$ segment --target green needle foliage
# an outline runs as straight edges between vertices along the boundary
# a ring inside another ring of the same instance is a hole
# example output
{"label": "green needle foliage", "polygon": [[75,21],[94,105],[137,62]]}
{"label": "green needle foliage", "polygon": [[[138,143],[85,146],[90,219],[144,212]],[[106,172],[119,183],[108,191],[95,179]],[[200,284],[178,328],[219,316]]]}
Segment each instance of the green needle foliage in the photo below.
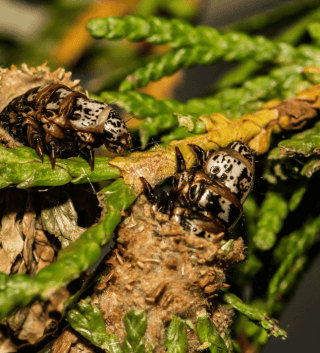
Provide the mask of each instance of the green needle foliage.
{"label": "green needle foliage", "polygon": [[[191,129],[177,118],[177,114],[183,114],[194,118],[193,126],[204,124],[196,118],[203,114],[210,114],[214,112],[224,113],[230,119],[241,117],[243,114],[247,114],[261,109],[264,103],[274,98],[281,99],[292,97],[301,90],[309,88],[314,84],[320,82],[320,77],[306,73],[301,72],[302,65],[289,65],[284,67],[272,69],[267,76],[259,76],[244,83],[242,87],[224,89],[215,95],[202,98],[191,99],[185,105],[173,99],[164,99],[158,100],[147,94],[131,91],[124,93],[111,91],[103,92],[99,97],[100,100],[107,102],[117,102],[118,105],[139,119],[145,119],[139,128],[142,147],[145,148],[150,138],[166,131],[171,130],[170,134],[162,136],[162,140],[167,144],[176,139],[181,139],[191,136],[187,133],[200,134],[204,133],[203,128]],[[187,129],[181,129],[181,127],[187,127]]]}
{"label": "green needle foliage", "polygon": [[49,156],[45,155],[43,164],[34,149],[27,147],[21,147],[14,149],[8,149],[0,144],[0,162],[1,166],[0,175],[0,188],[4,188],[10,185],[15,185],[21,189],[25,189],[38,186],[59,186],[71,182],[75,184],[81,184],[91,182],[96,182],[113,179],[120,176],[120,171],[115,167],[108,164],[111,158],[95,157],[95,169],[92,171],[88,162],[83,157],[76,157],[72,159],[57,159],[55,169],[52,170],[51,164]]}
{"label": "green needle foliage", "polygon": [[242,302],[242,300],[235,295],[231,293],[226,293],[223,298],[224,298],[225,302],[229,304],[235,309],[241,313],[247,316],[250,320],[254,321],[257,325],[261,326],[265,330],[266,330],[268,334],[277,337],[286,337],[287,335],[285,331],[279,328],[276,321],[268,316],[267,311],[264,310],[255,306],[249,305]]}
{"label": "green needle foliage", "polygon": [[261,207],[261,216],[259,219],[256,232],[253,238],[256,247],[262,250],[268,250],[273,247],[276,241],[276,236],[279,232],[283,224],[283,220],[287,217],[288,211],[288,205],[285,199],[280,195],[276,193],[267,193]]}
{"label": "green needle foliage", "polygon": [[144,87],[151,81],[156,81],[165,76],[170,76],[182,68],[188,68],[197,64],[206,65],[211,65],[221,59],[228,61],[242,61],[250,58],[257,62],[273,62],[283,64],[304,63],[310,65],[318,63],[318,49],[312,46],[305,45],[295,48],[288,43],[280,42],[274,42],[262,36],[251,37],[243,33],[230,31],[226,33],[221,33],[216,29],[204,26],[194,27],[185,21],[176,19],[170,20],[153,17],[147,18],[134,15],[123,18],[111,17],[89,20],[87,27],[90,34],[96,38],[104,38],[115,40],[125,38],[130,41],[140,41],[145,40],[153,44],[169,44],[175,51],[165,55],[160,59],[156,60],[137,70],[126,80],[120,85],[120,91],[124,92]]}

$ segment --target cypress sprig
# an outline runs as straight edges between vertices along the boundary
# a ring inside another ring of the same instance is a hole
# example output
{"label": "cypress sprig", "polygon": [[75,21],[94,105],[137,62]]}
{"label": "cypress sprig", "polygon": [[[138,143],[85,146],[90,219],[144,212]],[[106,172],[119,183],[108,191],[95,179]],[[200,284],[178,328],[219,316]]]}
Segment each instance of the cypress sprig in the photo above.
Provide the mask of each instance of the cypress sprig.
{"label": "cypress sprig", "polygon": [[223,27],[223,31],[232,30],[242,31],[246,33],[256,31],[265,27],[292,17],[308,9],[312,10],[309,14],[298,21],[288,28],[286,27],[285,31],[279,35],[283,41],[296,44],[304,33],[308,23],[312,22],[320,16],[320,9],[316,9],[319,5],[318,1],[314,0],[307,0],[302,3],[298,1],[282,4],[274,8],[269,9],[261,13],[256,14],[248,18],[240,20],[233,24]]}
{"label": "cypress sprig", "polygon": [[98,307],[91,305],[91,298],[87,297],[86,299],[81,301],[75,305],[75,308],[71,309],[67,314],[67,320],[70,324],[73,329],[74,329],[87,339],[94,345],[103,349],[107,352],[114,353],[123,353],[121,346],[116,336],[110,333],[107,335],[103,315]]}
{"label": "cypress sprig", "polygon": [[317,122],[314,127],[310,129],[297,134],[293,135],[290,139],[281,141],[278,145],[281,154],[290,156],[297,155],[302,155],[308,157],[314,154],[318,154],[320,143],[320,122]]}
{"label": "cypress sprig", "polygon": [[[319,140],[320,124],[318,121],[312,128],[294,135],[289,139],[281,141],[276,148],[271,151],[268,156],[269,162],[268,168],[271,169],[272,165],[275,175],[283,179],[287,179],[291,176],[282,169],[283,165],[289,166],[292,163],[291,169],[294,176],[297,176],[298,173],[309,178],[320,168],[318,154],[320,139]],[[302,157],[312,157],[302,165],[294,163],[296,159]],[[265,170],[265,176],[270,182],[275,183],[276,179],[272,181],[273,177],[271,170]],[[286,159],[286,163],[282,162]]]}
{"label": "cypress sprig", "polygon": [[[254,60],[247,60],[234,69],[232,69],[227,73],[214,85],[214,89],[219,89],[233,86],[234,85],[241,84],[245,81],[262,67],[262,63],[259,63]],[[288,43],[292,45],[296,45],[305,33],[307,28],[309,24],[320,19],[320,8],[319,8],[312,11],[302,19],[287,28],[279,35],[274,38],[275,40]],[[268,16],[263,18],[263,20],[259,19],[260,15],[257,15],[257,26],[263,25],[264,21],[268,21]],[[289,16],[290,8],[288,8],[288,4],[285,4],[283,9],[286,16]],[[281,16],[281,9],[279,13],[275,8],[275,17]],[[241,25],[239,27],[235,25],[235,29],[246,31]],[[293,5],[294,9],[295,12],[299,6],[298,2]],[[246,20],[243,26],[246,27],[248,23],[250,26],[250,22]],[[300,4],[305,9],[305,4]],[[313,5],[319,5],[316,1]]]}
{"label": "cypress sprig", "polygon": [[201,26],[196,27],[185,21],[180,19],[167,19],[159,17],[150,17],[146,18],[136,15],[131,15],[123,18],[112,16],[104,18],[93,19],[88,22],[87,28],[92,37],[99,38],[106,38],[110,40],[117,40],[125,38],[130,41],[140,41],[145,40],[153,44],[168,44],[175,49],[199,46],[211,48],[216,51],[218,55],[228,61],[235,60],[242,60],[249,57],[253,57],[256,61],[261,62],[272,60],[283,63],[290,63],[295,60],[298,60],[309,57],[303,50],[298,50],[286,43],[274,42],[262,36],[250,36],[240,32],[232,31],[223,33],[213,27]]}
{"label": "cypress sprig", "polygon": [[[242,87],[238,88],[221,90],[218,94],[205,98],[198,98],[189,100],[185,105],[173,99],[164,99],[158,100],[152,96],[134,91],[130,91],[125,93],[110,91],[101,93],[99,99],[106,102],[115,102],[121,107],[139,119],[148,119],[144,121],[140,127],[140,136],[143,149],[151,137],[156,136],[167,130],[171,130],[170,134],[162,136],[162,140],[166,145],[172,141],[185,138],[190,136],[189,132],[196,134],[204,133],[203,129],[192,129],[184,123],[179,120],[179,126],[177,119],[173,114],[188,115],[195,119],[194,126],[202,123],[196,116],[217,112],[225,114],[229,119],[238,118],[242,115],[250,113],[262,109],[263,105],[267,100],[275,99],[284,99],[292,96],[302,90],[309,88],[313,83],[318,83],[320,79],[313,76],[316,74],[309,69],[303,69],[298,65],[292,65],[287,67],[279,68],[273,70],[266,76],[260,76],[244,83]],[[182,126],[186,126],[188,131],[181,129]]]}
{"label": "cypress sprig", "polygon": [[[181,48],[171,53],[165,55],[159,59],[151,62],[144,67],[138,69],[120,84],[120,91],[125,92],[146,86],[149,82],[158,80],[165,76],[169,76],[181,69],[189,68],[198,64],[203,65],[211,65],[220,60],[232,61],[237,60],[241,60],[252,57],[256,61],[271,61],[280,64],[290,64],[299,63],[303,66],[310,66],[319,64],[320,49],[315,48],[311,46],[304,45],[296,49],[284,43],[270,45],[273,42],[264,43],[268,40],[264,39],[255,43],[256,50],[241,47],[242,43],[237,43],[239,46],[238,51],[232,51],[234,43],[230,44],[230,48],[227,43],[228,48],[231,52],[225,51],[220,47],[200,46],[200,45],[188,48]],[[261,44],[262,48],[259,48]]]}
{"label": "cypress sprig", "polygon": [[98,192],[105,201],[107,213],[100,223],[93,226],[84,232],[78,240],[59,252],[58,259],[55,263],[41,270],[32,278],[26,275],[6,275],[0,272],[0,321],[18,307],[23,307],[38,299],[46,299],[59,288],[65,285],[77,277],[97,261],[101,253],[100,247],[110,241],[115,228],[121,220],[121,211],[129,207],[132,203],[136,196],[130,187],[125,184],[122,178]]}
{"label": "cypress sprig", "polygon": [[311,158],[303,167],[301,170],[301,174],[304,175],[309,178],[316,172],[320,169],[320,159],[318,158]]}
{"label": "cypress sprig", "polygon": [[139,128],[141,145],[142,145],[142,148],[145,148],[147,144],[151,137],[156,136],[161,133],[170,129],[175,126],[179,125],[177,116],[176,116],[172,114],[170,115],[159,115],[156,117],[152,119],[147,119],[141,124]]}
{"label": "cypress sprig", "polygon": [[[156,147],[146,152],[135,152],[127,157],[118,157],[109,162],[113,165],[121,169],[121,174],[125,179],[128,184],[133,184],[137,186],[137,190],[141,191],[139,188],[141,176],[149,178],[151,173],[157,176],[157,182],[171,176],[176,170],[175,146],[179,146],[189,168],[194,160],[194,154],[187,145],[190,144],[195,144],[205,149],[216,149],[223,147],[236,140],[241,140],[248,143],[249,145],[256,153],[261,154],[267,152],[270,146],[271,137],[273,133],[279,133],[285,130],[297,129],[303,127],[308,119],[314,119],[317,115],[318,106],[314,98],[320,96],[320,85],[315,85],[304,91],[298,93],[297,96],[289,101],[272,101],[268,102],[264,105],[264,109],[241,117],[237,119],[228,119],[224,114],[214,113],[209,116],[202,115],[199,118],[205,125],[207,133],[187,138],[183,140],[171,142],[169,146],[163,149]],[[154,163],[150,165],[150,158],[152,158]],[[291,113],[294,108],[294,114]]]}
{"label": "cypress sprig", "polygon": [[308,25],[308,31],[311,37],[315,44],[319,46],[320,42],[319,29],[320,31],[320,23],[318,22],[313,22]]}
{"label": "cypress sprig", "polygon": [[307,190],[307,184],[304,179],[299,185],[298,184],[292,194],[288,204],[289,211],[292,212],[299,206]]}
{"label": "cypress sprig", "polygon": [[284,221],[287,216],[289,211],[287,202],[281,194],[272,192],[268,192],[266,195],[261,207],[261,215],[258,220],[256,233],[253,240],[257,248],[261,250],[268,250],[273,247],[277,239],[277,235],[281,229]]}
{"label": "cypress sprig", "polygon": [[103,101],[109,103],[114,102],[129,113],[134,114],[135,117],[139,119],[143,119],[151,117],[156,117],[159,115],[169,115],[176,112],[184,111],[184,104],[176,100],[167,98],[159,100],[150,95],[134,91],[132,91],[125,93],[114,91],[107,91],[101,93],[98,98]]}
{"label": "cypress sprig", "polygon": [[55,169],[53,170],[48,156],[44,154],[44,162],[42,163],[35,150],[29,147],[19,147],[15,149],[6,148],[0,143],[0,189],[13,184],[22,189],[38,186],[57,186],[66,184],[70,182],[77,184],[107,180],[113,179],[120,176],[120,171],[115,167],[110,165],[111,158],[101,157],[95,157],[95,169],[92,171],[88,162],[82,157],[75,157],[71,159],[57,159]]}
{"label": "cypress sprig", "polygon": [[[320,224],[320,217],[313,220],[308,220],[299,231],[295,231],[282,241],[277,249],[276,254],[282,249],[288,256],[280,256],[283,260],[273,277],[269,282],[269,286],[267,295],[268,301],[268,311],[272,312],[276,303],[283,295],[287,294],[290,287],[287,283],[292,283],[293,281],[292,276],[296,276],[301,270],[301,267],[297,269],[297,264],[304,263],[304,257],[309,249],[315,242],[319,241],[318,237]],[[300,263],[296,263],[299,259]]]}
{"label": "cypress sprig", "polygon": [[151,81],[156,81],[165,76],[171,75],[180,69],[192,67],[197,64],[210,65],[219,60],[234,61],[242,61],[249,58],[257,62],[272,62],[282,64],[303,63],[304,66],[315,65],[319,62],[319,49],[312,46],[305,45],[295,48],[288,43],[280,42],[275,42],[261,36],[252,37],[243,33],[230,31],[225,34],[213,28],[204,26],[195,27],[182,20],[175,19],[171,20],[155,17],[148,18],[132,15],[124,18],[110,17],[90,20],[87,27],[91,35],[97,38],[119,39],[126,38],[131,41],[137,41],[146,40],[154,44],[169,44],[175,51],[165,55],[161,58],[152,62],[137,70],[120,85],[120,91],[125,92],[146,86]]}
{"label": "cypress sprig", "polygon": [[226,293],[223,297],[224,301],[232,306],[236,310],[243,314],[259,326],[263,328],[269,335],[276,337],[285,337],[287,336],[286,332],[277,326],[277,321],[269,317],[266,311],[263,309],[253,305],[246,304],[239,298],[235,295],[231,293]]}

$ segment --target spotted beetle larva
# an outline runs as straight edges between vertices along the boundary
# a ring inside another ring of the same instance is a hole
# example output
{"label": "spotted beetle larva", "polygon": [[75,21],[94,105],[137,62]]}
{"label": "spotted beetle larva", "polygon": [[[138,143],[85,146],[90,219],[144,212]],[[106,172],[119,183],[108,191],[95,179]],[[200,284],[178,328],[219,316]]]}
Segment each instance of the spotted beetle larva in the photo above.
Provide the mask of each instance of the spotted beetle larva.
{"label": "spotted beetle larva", "polygon": [[217,234],[228,235],[242,214],[243,205],[253,185],[254,179],[254,160],[251,150],[248,145],[240,141],[235,141],[219,151],[210,150],[206,152],[197,145],[189,145],[197,157],[197,163],[187,171],[184,159],[178,147],[176,147],[177,165],[177,172],[174,176],[173,187],[169,194],[161,190],[159,193],[155,193],[145,178],[141,178],[147,199],[152,203],[155,210],[168,214],[170,218],[174,217],[185,230],[214,241],[218,240]]}
{"label": "spotted beetle larva", "polygon": [[125,124],[121,117],[108,104],[89,98],[84,94],[73,90],[62,84],[50,84],[33,88],[12,100],[0,113],[0,126],[19,142],[35,149],[43,162],[43,153],[48,153],[53,169],[57,157],[67,157],[76,156],[82,153],[87,154],[92,169],[94,169],[94,153],[93,149],[99,147],[103,144],[110,150],[118,153],[122,153],[132,146],[132,141]]}

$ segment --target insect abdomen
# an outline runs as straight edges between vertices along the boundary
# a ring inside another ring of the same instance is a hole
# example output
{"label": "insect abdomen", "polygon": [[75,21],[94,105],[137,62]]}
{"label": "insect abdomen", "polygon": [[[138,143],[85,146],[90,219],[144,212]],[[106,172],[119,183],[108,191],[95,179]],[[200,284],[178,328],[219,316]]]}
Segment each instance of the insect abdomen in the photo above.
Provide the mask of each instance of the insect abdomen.
{"label": "insect abdomen", "polygon": [[33,88],[12,100],[3,110],[0,114],[0,124],[10,135],[20,142],[35,149],[43,161],[43,153],[48,153],[54,168],[56,156],[68,157],[79,155],[80,153],[89,154],[89,160],[93,170],[94,163],[93,148],[100,147],[103,143],[109,149],[115,152],[123,153],[125,149],[130,148],[132,144],[126,125],[121,118],[108,104],[91,99],[82,93],[71,89],[63,84],[51,84]]}

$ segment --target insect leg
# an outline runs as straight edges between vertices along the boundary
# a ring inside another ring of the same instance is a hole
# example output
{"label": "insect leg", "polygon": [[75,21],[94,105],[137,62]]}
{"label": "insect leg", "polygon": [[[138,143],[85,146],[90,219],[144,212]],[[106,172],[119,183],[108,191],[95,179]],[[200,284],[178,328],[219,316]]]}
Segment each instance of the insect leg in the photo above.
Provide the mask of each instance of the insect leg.
{"label": "insect leg", "polygon": [[179,148],[176,145],[175,149],[177,160],[177,173],[184,172],[186,169],[186,164],[182,154]]}
{"label": "insect leg", "polygon": [[166,213],[167,213],[168,205],[168,194],[163,190],[162,189],[158,197],[157,203],[157,207],[159,211],[159,212]]}
{"label": "insect leg", "polygon": [[90,147],[92,146],[88,146],[87,148],[89,153],[89,161],[91,168],[92,172],[94,169],[94,150]]}
{"label": "insect leg", "polygon": [[196,145],[192,144],[188,144],[189,147],[193,150],[196,155],[197,159],[197,165],[198,167],[202,167],[202,165],[205,159],[205,151],[203,149]]}
{"label": "insect leg", "polygon": [[57,150],[56,145],[54,141],[51,141],[49,145],[50,147],[49,146],[50,151],[49,149],[50,154],[49,155],[52,167],[53,170],[55,167],[56,158]]}
{"label": "insect leg", "polygon": [[43,146],[42,142],[40,138],[36,138],[34,141],[35,145],[35,149],[37,153],[40,158],[42,163],[43,163],[43,158],[44,160],[43,153]]}
{"label": "insect leg", "polygon": [[31,125],[27,125],[27,138],[29,145],[35,149],[40,158],[42,163],[43,163],[43,143],[41,138],[41,134],[35,127]]}
{"label": "insect leg", "polygon": [[146,179],[144,177],[140,177],[140,181],[142,182],[143,186],[143,191],[146,197],[149,202],[154,203],[156,202],[156,197],[154,193],[153,189]]}

